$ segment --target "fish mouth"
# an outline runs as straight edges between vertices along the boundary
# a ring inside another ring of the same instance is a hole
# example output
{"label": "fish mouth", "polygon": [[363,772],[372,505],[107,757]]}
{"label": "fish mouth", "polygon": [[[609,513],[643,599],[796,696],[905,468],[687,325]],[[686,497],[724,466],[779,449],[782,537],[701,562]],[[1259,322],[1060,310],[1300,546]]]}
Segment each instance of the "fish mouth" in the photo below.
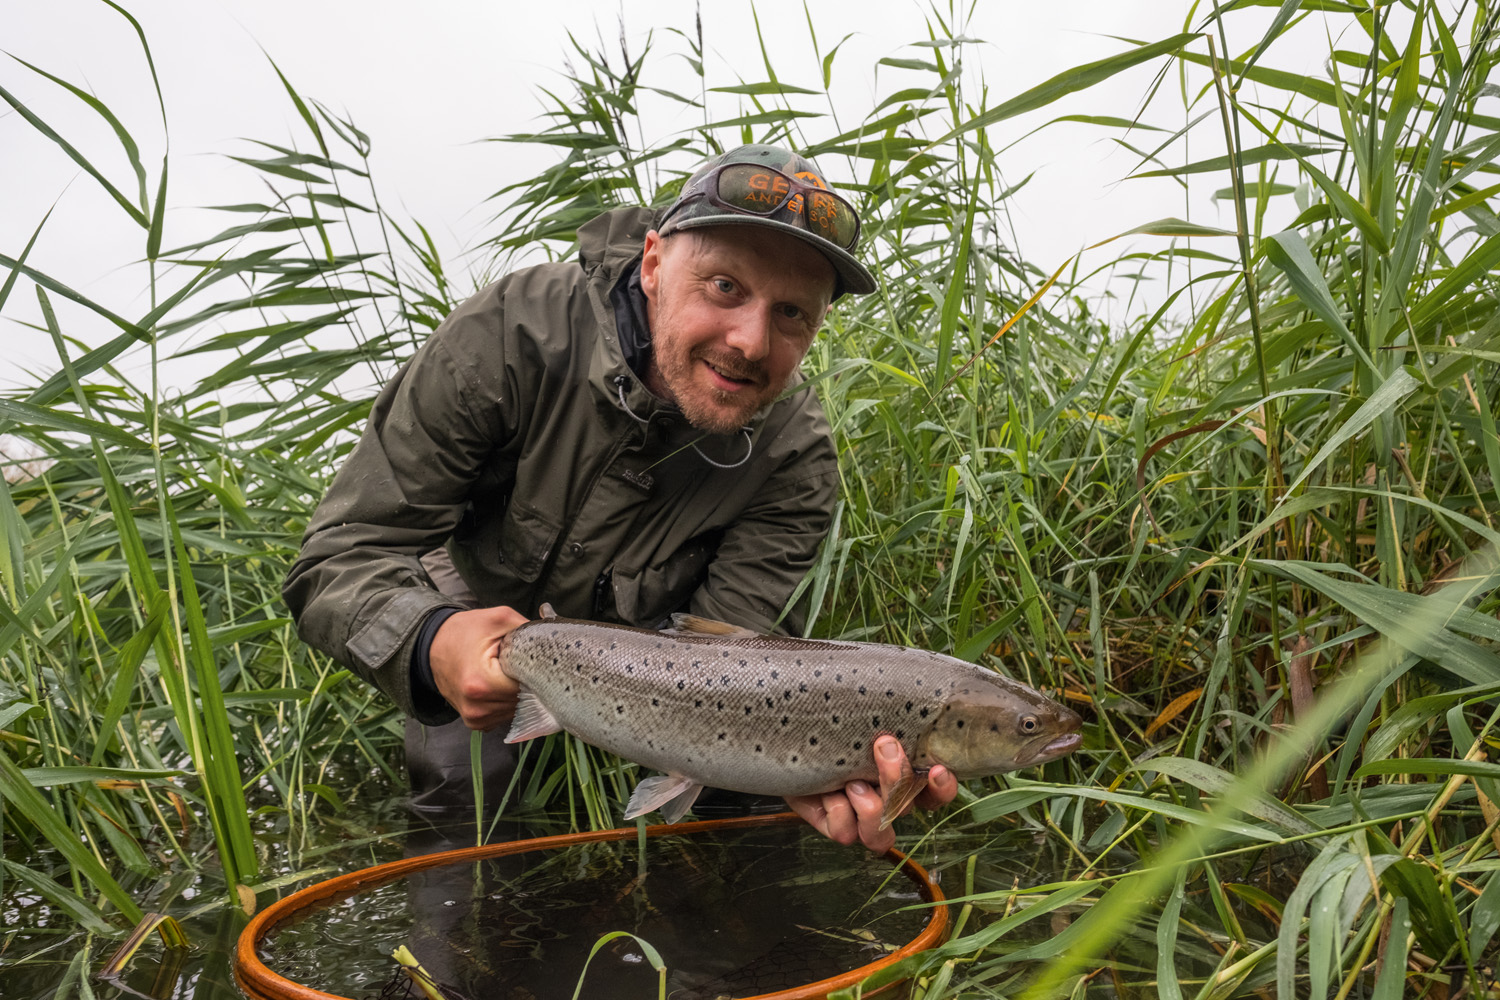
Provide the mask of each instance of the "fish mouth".
{"label": "fish mouth", "polygon": [[1033,764],[1048,762],[1070,754],[1082,744],[1082,735],[1076,731],[1054,738],[1039,748],[1032,761]]}

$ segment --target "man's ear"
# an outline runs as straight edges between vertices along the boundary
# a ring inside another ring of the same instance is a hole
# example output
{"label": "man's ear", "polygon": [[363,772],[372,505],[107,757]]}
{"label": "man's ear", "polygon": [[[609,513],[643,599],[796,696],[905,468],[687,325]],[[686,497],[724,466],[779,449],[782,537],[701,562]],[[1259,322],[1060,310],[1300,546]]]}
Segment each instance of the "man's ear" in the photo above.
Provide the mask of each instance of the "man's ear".
{"label": "man's ear", "polygon": [[659,233],[654,229],[647,232],[644,242],[641,265],[641,288],[649,302],[654,305],[659,287],[663,240]]}

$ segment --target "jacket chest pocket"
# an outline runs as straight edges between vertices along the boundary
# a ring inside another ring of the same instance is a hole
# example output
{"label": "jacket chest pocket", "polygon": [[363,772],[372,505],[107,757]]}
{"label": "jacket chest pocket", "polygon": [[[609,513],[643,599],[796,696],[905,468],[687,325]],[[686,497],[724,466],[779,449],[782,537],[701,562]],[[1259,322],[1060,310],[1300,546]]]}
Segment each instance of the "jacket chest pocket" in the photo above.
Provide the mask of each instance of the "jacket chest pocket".
{"label": "jacket chest pocket", "polygon": [[717,551],[722,533],[712,532],[694,537],[659,563],[649,564],[633,574],[622,573],[617,565],[612,581],[616,615],[623,621],[643,627],[654,627],[672,613],[686,608],[693,593],[706,582],[709,566]]}
{"label": "jacket chest pocket", "polygon": [[454,537],[459,546],[469,551],[478,564],[527,583],[535,583],[546,566],[560,531],[560,526],[525,503],[512,501],[500,517],[482,517],[471,508],[464,516],[455,532]]}

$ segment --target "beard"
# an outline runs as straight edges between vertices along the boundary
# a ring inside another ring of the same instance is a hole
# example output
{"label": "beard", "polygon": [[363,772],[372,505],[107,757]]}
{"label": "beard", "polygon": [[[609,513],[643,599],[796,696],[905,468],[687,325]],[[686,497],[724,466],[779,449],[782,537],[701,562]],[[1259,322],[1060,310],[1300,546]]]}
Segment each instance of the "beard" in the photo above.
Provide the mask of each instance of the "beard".
{"label": "beard", "polygon": [[[779,395],[785,384],[772,386],[764,366],[738,357],[720,355],[703,350],[695,350],[686,355],[670,349],[670,343],[667,350],[653,352],[652,365],[670,396],[689,423],[697,429],[720,435],[733,434],[748,423],[759,410]],[[712,384],[710,375],[703,369],[709,364],[725,377],[750,383],[738,391],[727,391]]]}

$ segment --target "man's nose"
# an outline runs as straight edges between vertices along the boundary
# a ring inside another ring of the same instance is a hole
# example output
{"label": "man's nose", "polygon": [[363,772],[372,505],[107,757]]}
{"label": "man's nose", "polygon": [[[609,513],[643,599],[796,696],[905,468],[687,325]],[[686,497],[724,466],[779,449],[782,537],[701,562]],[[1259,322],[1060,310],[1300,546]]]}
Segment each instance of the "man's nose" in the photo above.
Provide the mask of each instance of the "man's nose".
{"label": "man's nose", "polygon": [[769,355],[772,333],[772,325],[769,310],[762,308],[746,308],[738,311],[733,323],[726,332],[726,343],[750,361],[761,361]]}

